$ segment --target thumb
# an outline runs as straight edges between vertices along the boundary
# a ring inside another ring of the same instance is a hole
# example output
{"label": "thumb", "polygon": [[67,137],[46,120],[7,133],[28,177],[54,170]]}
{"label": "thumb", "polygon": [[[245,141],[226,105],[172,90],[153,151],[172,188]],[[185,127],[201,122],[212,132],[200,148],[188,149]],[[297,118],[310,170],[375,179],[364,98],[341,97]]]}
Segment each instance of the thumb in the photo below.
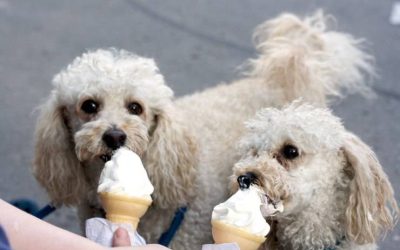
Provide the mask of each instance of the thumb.
{"label": "thumb", "polygon": [[112,246],[114,247],[131,246],[131,244],[129,234],[127,230],[123,228],[119,227],[114,233],[112,241]]}

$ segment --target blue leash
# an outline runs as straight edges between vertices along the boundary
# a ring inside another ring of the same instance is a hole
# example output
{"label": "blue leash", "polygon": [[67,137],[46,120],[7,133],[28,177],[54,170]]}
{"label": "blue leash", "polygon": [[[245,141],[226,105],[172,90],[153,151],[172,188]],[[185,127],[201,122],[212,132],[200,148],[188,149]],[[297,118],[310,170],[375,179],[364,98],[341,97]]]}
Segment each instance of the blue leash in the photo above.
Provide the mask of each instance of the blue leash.
{"label": "blue leash", "polygon": [[35,213],[33,215],[38,218],[41,219],[45,218],[47,216],[56,210],[56,207],[53,206],[49,204],[47,205]]}
{"label": "blue leash", "polygon": [[48,204],[44,207],[40,209],[38,207],[36,203],[28,199],[17,199],[19,200],[14,200],[10,202],[10,204],[40,219],[44,218],[56,210],[56,207],[52,206],[53,205]]}
{"label": "blue leash", "polygon": [[161,235],[159,240],[158,243],[164,246],[168,247],[174,236],[182,223],[185,214],[187,210],[187,207],[180,207],[175,213],[174,217],[167,231],[166,231]]}

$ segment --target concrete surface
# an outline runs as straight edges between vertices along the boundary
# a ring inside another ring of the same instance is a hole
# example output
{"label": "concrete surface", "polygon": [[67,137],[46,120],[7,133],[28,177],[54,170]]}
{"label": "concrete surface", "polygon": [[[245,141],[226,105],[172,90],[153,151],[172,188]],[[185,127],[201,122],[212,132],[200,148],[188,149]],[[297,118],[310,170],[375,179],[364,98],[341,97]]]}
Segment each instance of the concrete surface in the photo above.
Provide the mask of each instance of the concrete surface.
{"label": "concrete surface", "polygon": [[[93,0],[71,0],[65,1],[43,0],[28,1],[16,0],[0,0],[0,155],[2,159],[0,174],[0,198],[7,200],[24,197],[32,198],[45,205],[47,197],[31,177],[30,168],[33,152],[33,132],[37,113],[32,111],[49,94],[51,77],[86,49],[110,46],[130,50],[142,55],[155,58],[168,82],[178,96],[200,90],[223,81],[228,81],[237,77],[236,67],[255,53],[251,43],[251,34],[256,25],[285,11],[301,14],[311,13],[318,8],[322,8],[336,17],[339,29],[368,40],[371,53],[375,56],[380,79],[376,80],[375,89],[378,95],[375,100],[367,100],[359,96],[351,96],[333,105],[333,109],[343,120],[348,129],[352,130],[373,147],[390,178],[396,192],[396,198],[400,201],[400,153],[400,86],[400,26],[391,26],[389,20],[393,1],[383,0],[379,1],[357,0],[316,1],[228,0],[177,1],[153,0],[144,1],[122,0],[105,1]],[[48,218],[50,222],[75,232],[79,231],[73,210],[64,208]],[[399,249],[400,239],[400,230],[398,225],[394,232],[388,235],[381,244],[381,249]]]}

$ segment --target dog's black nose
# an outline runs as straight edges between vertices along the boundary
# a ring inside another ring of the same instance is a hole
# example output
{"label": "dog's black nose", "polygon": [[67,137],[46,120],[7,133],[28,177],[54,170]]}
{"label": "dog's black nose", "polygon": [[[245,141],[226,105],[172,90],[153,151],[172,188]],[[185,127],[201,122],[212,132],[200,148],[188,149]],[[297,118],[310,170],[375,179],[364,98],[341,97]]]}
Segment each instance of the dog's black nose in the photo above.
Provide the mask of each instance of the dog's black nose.
{"label": "dog's black nose", "polygon": [[117,149],[124,145],[126,140],[126,135],[122,130],[113,128],[108,130],[103,134],[102,139],[108,147],[112,149],[113,150]]}
{"label": "dog's black nose", "polygon": [[240,175],[237,179],[240,189],[245,189],[249,188],[251,184],[255,183],[256,177],[254,173],[249,172],[244,175]]}

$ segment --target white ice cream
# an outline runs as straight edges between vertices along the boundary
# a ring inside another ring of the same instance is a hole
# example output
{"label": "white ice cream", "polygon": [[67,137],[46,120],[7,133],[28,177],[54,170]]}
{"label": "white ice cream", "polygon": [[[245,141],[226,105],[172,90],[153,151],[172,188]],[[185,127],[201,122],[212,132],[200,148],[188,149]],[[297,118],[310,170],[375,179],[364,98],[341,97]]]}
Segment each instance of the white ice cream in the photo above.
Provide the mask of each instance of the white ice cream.
{"label": "white ice cream", "polygon": [[218,220],[231,225],[238,227],[258,236],[264,236],[268,234],[270,227],[263,217],[261,213],[260,206],[262,205],[261,200],[261,195],[258,189],[251,185],[249,189],[239,190],[225,202],[218,205],[214,208],[212,215],[212,220]]}
{"label": "white ice cream", "polygon": [[139,156],[135,153],[125,148],[120,148],[115,152],[110,161],[107,161],[104,168],[101,173],[98,188],[98,192],[109,192],[129,196],[152,199],[150,195],[154,192],[154,188],[149,179],[146,171]]}

